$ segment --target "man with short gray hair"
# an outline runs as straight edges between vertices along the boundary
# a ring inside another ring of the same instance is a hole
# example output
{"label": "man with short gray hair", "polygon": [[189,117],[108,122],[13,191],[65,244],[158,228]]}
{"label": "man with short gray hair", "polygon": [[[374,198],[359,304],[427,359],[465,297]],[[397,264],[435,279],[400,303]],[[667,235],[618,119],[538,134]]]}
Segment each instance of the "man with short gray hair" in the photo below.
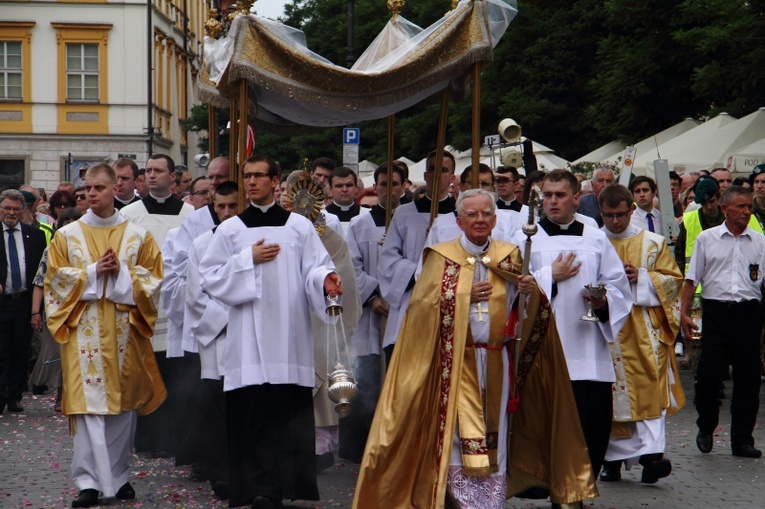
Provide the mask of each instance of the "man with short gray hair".
{"label": "man with short gray hair", "polygon": [[21,219],[25,205],[25,199],[21,192],[16,190],[5,190],[0,195],[0,220],[2,224],[0,267],[0,341],[0,415],[6,405],[11,412],[24,412],[20,403],[22,395],[27,389],[27,380],[26,373],[32,336],[31,317],[31,295],[32,283],[46,244],[45,237],[39,229],[22,223]]}
{"label": "man with short gray hair", "polygon": [[598,227],[602,227],[603,223],[598,202],[598,197],[603,189],[607,186],[615,183],[615,176],[613,170],[607,166],[600,166],[594,171],[590,181],[593,189],[592,193],[581,196],[578,209],[579,213],[592,218],[597,222]]}

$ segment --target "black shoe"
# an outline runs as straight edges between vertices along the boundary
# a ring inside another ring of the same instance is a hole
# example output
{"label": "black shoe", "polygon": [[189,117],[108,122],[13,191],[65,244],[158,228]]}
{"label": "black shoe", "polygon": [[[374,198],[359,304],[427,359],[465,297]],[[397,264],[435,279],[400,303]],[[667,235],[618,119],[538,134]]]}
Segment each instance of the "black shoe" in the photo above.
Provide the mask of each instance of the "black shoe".
{"label": "black shoe", "polygon": [[282,505],[281,501],[261,496],[256,496],[251,505],[251,509],[282,509]]}
{"label": "black shoe", "polygon": [[120,500],[131,500],[135,499],[136,495],[135,491],[128,481],[117,491],[115,497]]}
{"label": "black shoe", "polygon": [[762,456],[762,452],[751,445],[747,444],[737,446],[733,446],[732,453],[734,456],[750,458],[759,458]]}
{"label": "black shoe", "polygon": [[229,485],[228,481],[210,481],[211,487],[215,495],[219,498],[226,501],[229,497]]}
{"label": "black shoe", "polygon": [[670,460],[663,458],[643,465],[643,470],[641,478],[641,482],[651,484],[655,483],[660,479],[666,477],[671,474],[672,466]]}
{"label": "black shoe", "polygon": [[94,506],[98,505],[98,490],[92,489],[85,489],[80,491],[76,499],[73,500],[71,506],[73,508],[85,508]]}
{"label": "black shoe", "polygon": [[150,453],[150,457],[156,459],[166,459],[171,458],[173,457],[173,453],[168,451],[153,451],[151,452]]}
{"label": "black shoe", "polygon": [[20,413],[24,412],[24,408],[22,407],[18,401],[12,400],[7,403],[7,407],[10,412],[13,413]]}
{"label": "black shoe", "polygon": [[316,468],[317,474],[325,470],[330,467],[334,464],[334,457],[331,452],[327,452],[316,456]]}
{"label": "black shoe", "polygon": [[198,464],[191,464],[191,471],[187,479],[192,482],[203,482],[208,480],[209,478],[204,468]]}
{"label": "black shoe", "polygon": [[711,452],[713,447],[713,439],[712,434],[699,431],[696,438],[696,443],[698,448],[701,452],[706,454]]}
{"label": "black shoe", "polygon": [[32,393],[35,395],[40,395],[45,394],[45,393],[48,389],[48,385],[34,385],[33,383],[32,388]]}
{"label": "black shoe", "polygon": [[603,468],[599,478],[601,481],[608,482],[615,482],[621,480],[621,461],[604,461]]}

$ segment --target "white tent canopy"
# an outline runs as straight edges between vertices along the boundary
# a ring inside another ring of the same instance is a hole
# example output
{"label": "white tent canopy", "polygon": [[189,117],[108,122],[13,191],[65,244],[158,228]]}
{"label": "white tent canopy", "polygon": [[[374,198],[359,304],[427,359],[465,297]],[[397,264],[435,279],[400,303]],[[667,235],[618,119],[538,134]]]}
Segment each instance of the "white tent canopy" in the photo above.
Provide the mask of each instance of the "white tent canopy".
{"label": "white tent canopy", "polygon": [[753,167],[765,162],[765,137],[755,142],[725,156],[725,165],[731,172],[750,173]]}
{"label": "white tent canopy", "polygon": [[[644,139],[635,144],[637,156],[653,154],[655,160],[656,149],[657,145],[661,145],[694,128],[699,126],[700,122],[687,117],[686,119],[654,135]],[[584,162],[606,162],[615,163],[619,157],[623,157],[627,145],[617,141],[613,141],[576,160],[575,163]]]}
{"label": "white tent canopy", "polygon": [[[686,152],[687,148],[698,144],[701,139],[706,143],[714,143],[721,136],[720,131],[726,126],[737,122],[736,118],[726,113],[721,113],[715,117],[659,145],[658,152],[662,159],[667,159],[670,169],[682,173],[686,171],[694,171],[711,168],[712,163],[710,162],[689,168],[681,162],[679,154]],[[657,158],[657,150],[654,145],[654,149],[643,153],[638,152],[632,172],[637,175],[644,174],[653,175],[653,162]]]}
{"label": "white tent canopy", "polygon": [[619,141],[612,141],[579,158],[573,162],[575,164],[585,162],[597,162],[608,161],[610,156],[615,153],[619,153],[623,152],[626,146],[625,144]]}
{"label": "white tent canopy", "polygon": [[[666,129],[635,144],[636,154],[638,158],[643,154],[653,159],[657,159],[657,148],[682,134],[691,130],[699,126],[700,122],[686,117],[685,120]],[[620,150],[613,153],[604,160],[614,162],[624,154],[625,147]]]}

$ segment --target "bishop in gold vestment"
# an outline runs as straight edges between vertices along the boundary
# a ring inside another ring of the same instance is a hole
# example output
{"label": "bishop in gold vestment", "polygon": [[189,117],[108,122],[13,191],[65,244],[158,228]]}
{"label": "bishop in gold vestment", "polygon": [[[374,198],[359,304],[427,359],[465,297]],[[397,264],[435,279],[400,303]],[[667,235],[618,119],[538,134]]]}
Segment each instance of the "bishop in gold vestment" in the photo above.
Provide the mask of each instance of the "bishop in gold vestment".
{"label": "bishop in gold vestment", "polygon": [[628,214],[634,210],[631,194],[621,186],[612,186],[603,197],[604,230],[625,266],[635,303],[617,341],[610,345],[617,380],[613,385],[613,425],[602,480],[615,481],[620,478],[620,462],[624,461],[628,468],[639,462],[644,467],[641,481],[651,483],[670,474],[671,462],[663,457],[665,442],[664,420],[666,416],[677,412],[685,403],[674,352],[674,345],[679,328],[679,291],[682,275],[663,237],[632,225]]}
{"label": "bishop in gold vestment", "polygon": [[[48,326],[55,340],[60,343],[63,378],[62,412],[70,417],[70,428],[76,438],[72,472],[79,490],[96,490],[108,497],[118,495],[118,489],[127,484],[137,412],[148,413],[157,407],[166,395],[156,364],[150,341],[157,315],[157,304],[162,276],[162,256],[150,234],[143,228],[125,221],[112,205],[111,210],[99,210],[104,217],[97,215],[92,208],[78,221],[58,230],[50,246],[48,269],[44,287]],[[111,186],[110,172],[102,169],[91,176],[92,167],[85,179],[93,189]],[[74,507],[87,507],[93,505],[87,496]],[[111,272],[99,272],[99,263],[110,263]],[[108,194],[95,198],[107,202]]]}
{"label": "bishop in gold vestment", "polygon": [[[353,508],[362,509],[443,508],[448,491],[460,507],[478,507],[460,499],[458,491],[467,484],[477,484],[510,496],[533,486],[549,488],[554,503],[572,503],[598,496],[562,351],[547,300],[536,287],[528,302],[528,315],[533,318],[525,321],[519,370],[520,406],[513,416],[511,434],[508,429],[508,393],[516,377],[508,376],[513,340],[506,339],[505,326],[514,295],[521,263],[518,247],[491,238],[480,253],[474,251],[480,245],[463,237],[427,248],[423,255],[422,271],[415,286],[383,388],[363,458]],[[488,301],[475,303],[471,294],[478,280],[490,289]],[[479,340],[475,324],[488,317],[488,338]],[[462,194],[472,197],[486,191],[472,190]],[[480,507],[495,507],[494,499]],[[455,484],[455,466],[460,480]],[[493,210],[493,198],[486,201]],[[499,475],[502,485],[493,482]]]}

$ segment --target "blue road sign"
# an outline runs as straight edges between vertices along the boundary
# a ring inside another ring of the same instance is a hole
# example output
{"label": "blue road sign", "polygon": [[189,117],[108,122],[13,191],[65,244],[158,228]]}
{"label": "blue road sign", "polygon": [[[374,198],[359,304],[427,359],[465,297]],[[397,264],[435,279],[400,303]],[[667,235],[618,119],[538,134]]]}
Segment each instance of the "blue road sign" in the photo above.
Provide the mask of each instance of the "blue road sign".
{"label": "blue road sign", "polygon": [[343,128],[343,144],[349,144],[358,145],[360,142],[360,128]]}

